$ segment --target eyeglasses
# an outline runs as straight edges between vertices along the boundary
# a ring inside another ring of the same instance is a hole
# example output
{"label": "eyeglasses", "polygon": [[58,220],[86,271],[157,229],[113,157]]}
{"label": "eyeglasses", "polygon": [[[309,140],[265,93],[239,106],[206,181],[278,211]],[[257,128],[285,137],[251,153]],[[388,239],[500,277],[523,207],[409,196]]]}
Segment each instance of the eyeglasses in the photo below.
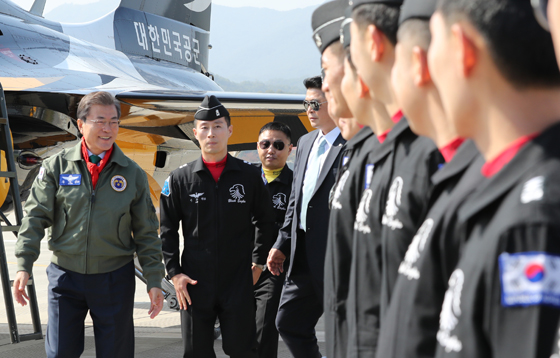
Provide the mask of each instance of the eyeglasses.
{"label": "eyeglasses", "polygon": [[98,127],[103,128],[107,125],[108,125],[112,128],[115,128],[119,126],[120,122],[120,120],[103,121],[104,120],[87,120],[87,122],[91,122],[94,125]]}
{"label": "eyeglasses", "polygon": [[267,150],[271,145],[271,143],[276,150],[281,151],[285,148],[285,144],[284,142],[280,140],[272,142],[268,140],[263,140],[258,143],[261,150]]}
{"label": "eyeglasses", "polygon": [[535,17],[540,26],[544,28],[545,30],[550,31],[547,14],[548,0],[531,0],[531,2],[533,9]]}
{"label": "eyeglasses", "polygon": [[327,101],[323,102],[318,102],[317,100],[313,100],[309,101],[305,100],[303,101],[303,105],[306,111],[308,111],[310,106],[313,111],[318,111],[320,108],[322,104],[327,103]]}

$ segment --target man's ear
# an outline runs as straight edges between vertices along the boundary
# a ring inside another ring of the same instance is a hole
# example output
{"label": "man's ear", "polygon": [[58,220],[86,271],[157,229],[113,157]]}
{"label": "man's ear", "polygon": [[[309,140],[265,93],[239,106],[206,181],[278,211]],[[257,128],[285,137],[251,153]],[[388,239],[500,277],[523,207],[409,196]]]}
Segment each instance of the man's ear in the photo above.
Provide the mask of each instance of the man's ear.
{"label": "man's ear", "polygon": [[229,125],[228,127],[228,131],[229,133],[228,138],[231,137],[231,136],[233,132],[233,125]]}
{"label": "man's ear", "polygon": [[371,24],[367,28],[367,33],[369,37],[371,37],[372,42],[371,47],[371,57],[373,62],[379,62],[382,60],[385,48],[385,44],[384,42],[385,36],[375,25]]}
{"label": "man's ear", "polygon": [[474,33],[472,28],[469,28],[468,24],[464,23],[456,23],[451,26],[451,31],[454,42],[457,44],[457,53],[461,74],[465,77],[469,77],[476,66],[478,62],[478,53],[477,42],[475,38],[473,38]]}
{"label": "man's ear", "polygon": [[77,121],[78,127],[80,133],[83,134],[82,132],[83,124],[84,126],[84,121],[82,119],[78,119]]}
{"label": "man's ear", "polygon": [[198,140],[197,135],[197,131],[196,127],[193,127],[193,133],[196,139]]}
{"label": "man's ear", "polygon": [[358,74],[358,80],[360,88],[359,89],[359,98],[365,98],[368,96],[370,96],[370,90],[366,83],[362,80],[362,79]]}
{"label": "man's ear", "polygon": [[413,76],[414,84],[418,87],[422,87],[426,85],[431,82],[431,77],[428,66],[427,56],[427,52],[419,46],[415,46],[412,50],[412,64]]}

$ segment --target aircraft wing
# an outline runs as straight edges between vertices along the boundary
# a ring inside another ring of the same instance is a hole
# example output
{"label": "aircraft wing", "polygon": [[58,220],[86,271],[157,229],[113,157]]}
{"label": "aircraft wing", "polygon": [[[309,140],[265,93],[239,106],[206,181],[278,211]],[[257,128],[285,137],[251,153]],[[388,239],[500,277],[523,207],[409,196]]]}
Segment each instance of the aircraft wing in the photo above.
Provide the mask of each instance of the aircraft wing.
{"label": "aircraft wing", "polygon": [[233,128],[233,134],[229,141],[228,150],[233,151],[254,149],[260,128],[266,123],[274,121],[279,121],[291,126],[294,144],[303,135],[312,130],[302,105],[303,95],[272,94],[227,92],[218,92],[148,91],[133,91],[119,93],[115,96],[121,101],[122,110],[121,127],[127,129],[181,139],[188,139],[197,144],[192,131],[195,112],[206,95],[215,95],[230,112]]}

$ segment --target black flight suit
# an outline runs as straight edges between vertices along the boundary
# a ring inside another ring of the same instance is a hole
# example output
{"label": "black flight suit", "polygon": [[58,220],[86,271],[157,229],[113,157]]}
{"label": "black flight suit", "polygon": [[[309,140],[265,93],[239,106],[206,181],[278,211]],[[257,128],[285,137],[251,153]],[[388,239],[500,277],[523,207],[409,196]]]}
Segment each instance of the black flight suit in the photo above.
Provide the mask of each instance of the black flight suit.
{"label": "black flight suit", "polygon": [[[260,172],[255,166],[228,155],[226,164],[217,184],[201,158],[172,172],[163,189],[160,204],[162,245],[166,267],[170,278],[182,272],[199,283],[187,286],[192,302],[187,311],[181,311],[182,332],[185,349],[184,357],[215,358],[213,347],[213,329],[216,317],[219,317],[223,340],[223,351],[231,357],[256,357],[255,307],[251,266],[253,262],[264,265],[274,237],[274,216],[269,195]],[[183,230],[184,249],[179,261],[179,238],[178,229],[181,222]]]}
{"label": "black flight suit", "polygon": [[350,271],[355,216],[359,200],[364,189],[364,178],[362,169],[370,154],[379,143],[369,127],[364,127],[351,139],[346,144],[346,148],[342,155],[337,182],[333,188],[334,192],[331,202],[327,247],[325,261],[324,288],[324,308],[326,356],[330,358],[342,358],[346,356],[348,334],[346,318],[346,304]]}
{"label": "black flight suit", "polygon": [[468,238],[457,266],[450,278],[440,317],[440,328],[437,334],[437,357],[518,358],[549,358],[558,351],[556,335],[560,316],[560,146],[558,140],[560,136],[560,125],[556,124],[521,148],[514,158],[497,173],[486,180],[480,187],[460,208],[458,220]]}
{"label": "black flight suit", "polygon": [[[256,318],[258,350],[258,358],[276,358],[278,351],[278,340],[279,334],[276,328],[275,323],[277,313],[283,284],[285,277],[285,273],[282,273],[278,276],[272,275],[268,269],[264,270],[254,288],[256,304]],[[286,211],[291,192],[293,177],[293,171],[286,165],[282,170],[279,176],[269,183],[266,186],[270,194],[275,215],[275,225],[274,237],[277,237],[279,230],[284,223]],[[257,167],[262,171],[262,165],[258,163]]]}
{"label": "black flight suit", "polygon": [[434,358],[436,346],[436,336],[439,326],[439,316],[449,278],[457,263],[461,243],[456,241],[458,237],[454,231],[458,206],[484,180],[480,171],[484,161],[473,141],[466,141],[459,148],[453,159],[432,176],[432,180],[434,187],[429,211],[424,222],[416,233],[398,270],[399,276],[395,285],[389,308],[383,320],[379,339],[377,358]]}
{"label": "black flight suit", "polygon": [[[432,185],[430,178],[444,160],[432,140],[417,136],[411,131],[406,119],[402,118],[388,134],[385,140],[371,155],[363,170],[366,188],[361,198],[355,221],[347,312],[349,334],[348,357],[375,357],[380,324],[383,281],[387,281],[386,270],[394,270],[396,275],[400,261],[395,265],[396,257],[401,253],[401,259],[427,212],[427,207]],[[389,235],[383,233],[387,225],[399,230],[390,237],[396,242],[389,242],[389,248],[383,248]],[[393,212],[387,212],[386,207],[390,207]]]}

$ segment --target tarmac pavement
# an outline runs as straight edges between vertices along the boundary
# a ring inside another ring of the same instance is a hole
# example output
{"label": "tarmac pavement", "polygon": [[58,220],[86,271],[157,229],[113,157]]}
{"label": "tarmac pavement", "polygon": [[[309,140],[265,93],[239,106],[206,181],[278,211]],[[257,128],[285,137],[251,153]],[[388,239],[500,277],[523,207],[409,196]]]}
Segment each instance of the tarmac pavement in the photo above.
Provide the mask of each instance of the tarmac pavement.
{"label": "tarmac pavement", "polygon": [[[134,317],[136,343],[135,344],[135,357],[179,357],[182,353],[182,345],[179,312],[170,309],[165,303],[164,308],[156,318],[152,320],[147,313],[149,308],[149,299],[143,282],[137,279],[135,298]],[[0,358],[11,358],[22,357],[27,358],[45,358],[44,340],[27,341],[15,344],[9,344],[9,333],[6,312],[0,308],[0,342],[8,343],[0,346]],[[48,280],[46,274],[46,268],[50,262],[50,252],[47,247],[46,239],[41,242],[41,254],[34,266],[34,276],[43,335],[46,331],[46,323],[48,322],[47,295]],[[16,316],[19,334],[32,333],[32,322],[29,307],[22,307],[15,303]],[[15,238],[11,233],[4,233],[4,244],[6,249],[9,273],[12,280],[15,276],[17,268],[14,254]],[[88,314],[85,323],[85,343],[83,357],[95,357],[95,345],[91,318]],[[321,352],[324,353],[324,324],[322,318],[316,328]],[[221,339],[217,339],[214,346],[217,358],[227,357],[221,347]],[[279,348],[279,357],[291,357],[284,343],[280,341]],[[4,293],[0,290],[0,305],[4,305]]]}

